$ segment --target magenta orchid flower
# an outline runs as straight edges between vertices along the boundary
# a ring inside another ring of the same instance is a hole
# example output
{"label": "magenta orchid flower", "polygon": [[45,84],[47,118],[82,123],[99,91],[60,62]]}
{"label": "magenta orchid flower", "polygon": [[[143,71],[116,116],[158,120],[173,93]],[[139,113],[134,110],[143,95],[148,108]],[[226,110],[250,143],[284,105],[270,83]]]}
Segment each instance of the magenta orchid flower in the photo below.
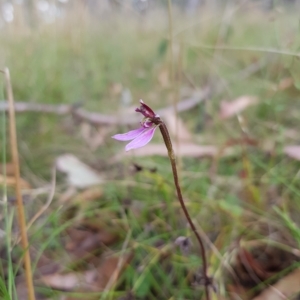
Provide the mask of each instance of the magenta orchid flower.
{"label": "magenta orchid flower", "polygon": [[126,145],[125,150],[128,151],[132,149],[136,149],[144,146],[148,144],[152,139],[154,135],[155,131],[158,126],[151,121],[158,117],[149,106],[148,106],[140,99],[141,106],[135,110],[144,115],[144,119],[141,122],[140,128],[133,130],[123,134],[117,134],[111,137],[120,141],[132,141]]}

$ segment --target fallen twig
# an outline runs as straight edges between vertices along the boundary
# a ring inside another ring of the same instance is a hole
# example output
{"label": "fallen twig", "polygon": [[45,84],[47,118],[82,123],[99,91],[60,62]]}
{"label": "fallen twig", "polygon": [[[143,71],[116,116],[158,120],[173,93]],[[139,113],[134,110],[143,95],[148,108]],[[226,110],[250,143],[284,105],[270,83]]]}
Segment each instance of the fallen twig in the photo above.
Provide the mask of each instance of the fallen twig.
{"label": "fallen twig", "polygon": [[[28,223],[26,228],[27,232],[29,229],[36,220],[47,210],[51,203],[54,197],[56,185],[56,170],[55,165],[52,170],[52,177],[51,188],[48,194],[47,202],[43,205],[39,211],[34,215]],[[18,244],[20,240],[20,236],[17,240],[17,242]]]}
{"label": "fallen twig", "polygon": [[[132,117],[122,119],[122,117],[114,115],[105,115],[105,114],[89,112],[82,108],[78,108],[74,105],[69,105],[65,104],[59,105],[55,105],[35,103],[19,102],[15,102],[15,112],[19,113],[32,112],[45,113],[50,114],[54,114],[63,116],[69,114],[80,120],[96,125],[128,125],[137,123],[139,121],[139,117],[132,114]],[[186,111],[192,108],[209,97],[211,90],[207,87],[200,91],[196,91],[192,97],[180,101],[177,105],[178,112]],[[157,111],[160,116],[162,116],[168,112],[174,110],[173,105],[164,108]],[[8,111],[8,102],[3,100],[0,104],[0,111]]]}

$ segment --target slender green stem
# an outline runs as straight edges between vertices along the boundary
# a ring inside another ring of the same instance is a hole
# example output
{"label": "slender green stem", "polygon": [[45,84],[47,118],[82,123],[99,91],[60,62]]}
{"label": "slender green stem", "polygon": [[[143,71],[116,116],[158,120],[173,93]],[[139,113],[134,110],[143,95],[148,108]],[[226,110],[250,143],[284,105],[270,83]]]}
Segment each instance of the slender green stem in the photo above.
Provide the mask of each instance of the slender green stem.
{"label": "slender green stem", "polygon": [[203,267],[203,271],[206,299],[208,300],[210,299],[209,290],[209,285],[211,284],[211,280],[207,274],[207,263],[205,249],[204,244],[192,220],[184,202],[179,182],[176,164],[175,154],[173,150],[172,142],[166,124],[159,118],[157,118],[152,121],[159,126],[160,130],[165,143],[172,168],[174,182],[179,201],[186,218],[197,239],[200,246]]}

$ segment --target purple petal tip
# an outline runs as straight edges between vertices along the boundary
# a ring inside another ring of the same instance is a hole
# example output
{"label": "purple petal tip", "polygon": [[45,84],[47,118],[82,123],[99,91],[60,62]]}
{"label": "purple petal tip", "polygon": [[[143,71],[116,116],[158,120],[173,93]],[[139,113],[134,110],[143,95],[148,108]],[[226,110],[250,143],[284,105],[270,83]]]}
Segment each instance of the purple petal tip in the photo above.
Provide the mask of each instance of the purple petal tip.
{"label": "purple petal tip", "polygon": [[130,151],[128,150],[140,148],[144,146],[150,142],[154,135],[155,131],[157,127],[153,127],[146,130],[136,138],[126,145],[125,150],[126,151]]}

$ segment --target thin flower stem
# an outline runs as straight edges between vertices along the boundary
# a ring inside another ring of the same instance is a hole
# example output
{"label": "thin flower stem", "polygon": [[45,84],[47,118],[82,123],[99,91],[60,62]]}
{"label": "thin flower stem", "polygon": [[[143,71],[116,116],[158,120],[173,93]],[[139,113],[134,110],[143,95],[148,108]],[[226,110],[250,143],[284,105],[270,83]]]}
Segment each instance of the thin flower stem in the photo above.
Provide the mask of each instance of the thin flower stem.
{"label": "thin flower stem", "polygon": [[211,282],[209,277],[207,275],[207,263],[205,249],[204,244],[192,220],[184,202],[179,182],[176,164],[176,161],[170,136],[167,127],[163,121],[159,118],[152,121],[159,126],[160,130],[165,143],[172,168],[173,176],[177,194],[180,203],[183,211],[187,220],[197,239],[199,243],[200,247],[203,266],[203,274],[205,282],[205,289],[206,299],[208,300],[210,299],[209,290],[209,286]]}

